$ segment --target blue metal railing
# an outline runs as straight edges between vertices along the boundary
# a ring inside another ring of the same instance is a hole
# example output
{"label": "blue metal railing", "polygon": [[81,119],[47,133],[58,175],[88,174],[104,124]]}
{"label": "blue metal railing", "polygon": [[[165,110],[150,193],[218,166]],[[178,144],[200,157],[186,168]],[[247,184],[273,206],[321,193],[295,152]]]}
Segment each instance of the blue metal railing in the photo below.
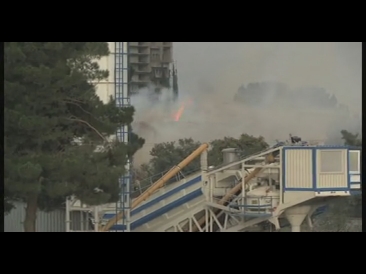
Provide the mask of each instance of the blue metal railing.
{"label": "blue metal railing", "polygon": [[236,209],[241,212],[233,211],[230,213],[234,213],[246,215],[271,215],[276,208],[279,202],[279,197],[273,196],[248,196],[242,197],[238,196],[232,199],[236,202],[232,202],[228,205],[230,209]]}

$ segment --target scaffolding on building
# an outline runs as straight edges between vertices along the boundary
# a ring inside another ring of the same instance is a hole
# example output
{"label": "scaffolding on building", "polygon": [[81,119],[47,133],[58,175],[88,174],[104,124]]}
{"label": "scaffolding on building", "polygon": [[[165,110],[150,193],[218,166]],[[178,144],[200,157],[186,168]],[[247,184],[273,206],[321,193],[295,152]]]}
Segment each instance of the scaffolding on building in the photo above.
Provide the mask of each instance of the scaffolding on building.
{"label": "scaffolding on building", "polygon": [[[128,49],[128,42],[115,42],[115,50],[114,54],[115,58],[115,80],[114,78],[115,86],[115,98],[117,106],[121,108],[128,107],[130,106],[130,100],[128,86]],[[130,217],[131,201],[130,197],[131,183],[131,173],[130,168],[131,164],[130,159],[127,159],[126,170],[125,174],[119,180],[121,192],[120,191],[119,200],[116,204],[116,213],[123,212],[122,222],[119,228],[111,229],[114,231],[130,232]],[[129,143],[130,137],[130,129],[128,125],[124,125],[116,132],[118,140],[127,144]]]}

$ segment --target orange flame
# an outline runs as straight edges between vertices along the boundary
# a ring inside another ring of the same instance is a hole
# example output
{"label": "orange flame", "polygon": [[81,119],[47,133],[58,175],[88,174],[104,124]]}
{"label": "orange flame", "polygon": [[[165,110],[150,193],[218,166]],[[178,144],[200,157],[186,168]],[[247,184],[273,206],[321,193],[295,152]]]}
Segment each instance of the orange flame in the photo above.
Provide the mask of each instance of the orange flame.
{"label": "orange flame", "polygon": [[185,107],[184,103],[182,103],[182,104],[178,111],[175,113],[174,118],[175,121],[179,121],[184,111]]}

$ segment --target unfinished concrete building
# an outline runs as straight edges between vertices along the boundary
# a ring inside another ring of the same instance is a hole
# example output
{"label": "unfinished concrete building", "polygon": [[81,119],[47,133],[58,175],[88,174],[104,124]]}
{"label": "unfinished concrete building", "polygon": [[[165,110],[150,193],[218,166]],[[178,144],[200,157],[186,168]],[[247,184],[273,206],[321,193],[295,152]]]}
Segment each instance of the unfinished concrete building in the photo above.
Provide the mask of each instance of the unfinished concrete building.
{"label": "unfinished concrete building", "polygon": [[129,62],[129,77],[130,91],[132,94],[145,87],[153,84],[155,90],[158,92],[163,88],[172,88],[173,86],[174,69],[173,60],[173,42],[128,42]]}

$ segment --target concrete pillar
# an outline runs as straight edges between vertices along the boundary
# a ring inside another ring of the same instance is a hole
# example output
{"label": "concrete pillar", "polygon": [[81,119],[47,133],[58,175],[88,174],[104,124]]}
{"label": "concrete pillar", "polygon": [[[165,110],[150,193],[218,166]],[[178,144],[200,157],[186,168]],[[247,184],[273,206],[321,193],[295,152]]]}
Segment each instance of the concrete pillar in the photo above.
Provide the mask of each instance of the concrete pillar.
{"label": "concrete pillar", "polygon": [[201,175],[201,179],[204,184],[208,179],[207,177],[208,167],[208,154],[207,149],[201,153],[200,158]]}
{"label": "concrete pillar", "polygon": [[301,232],[301,226],[299,225],[292,225],[291,228],[291,232]]}
{"label": "concrete pillar", "polygon": [[292,232],[301,232],[301,225],[303,222],[305,218],[311,209],[311,206],[295,206],[290,208],[285,211],[285,215],[288,220],[290,223],[291,224]]}
{"label": "concrete pillar", "polygon": [[207,156],[208,156],[207,150],[206,150],[202,152],[200,158],[200,162],[201,170],[207,172],[208,170],[208,160]]}

